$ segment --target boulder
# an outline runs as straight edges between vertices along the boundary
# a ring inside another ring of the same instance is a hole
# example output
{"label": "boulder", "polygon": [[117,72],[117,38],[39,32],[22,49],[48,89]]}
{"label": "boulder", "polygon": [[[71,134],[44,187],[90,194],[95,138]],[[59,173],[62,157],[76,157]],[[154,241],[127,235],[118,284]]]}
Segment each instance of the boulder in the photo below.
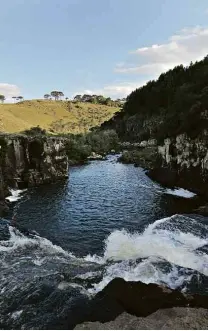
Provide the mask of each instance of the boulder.
{"label": "boulder", "polygon": [[94,152],[92,152],[90,156],[89,155],[88,160],[103,160],[106,158],[101,155]]}
{"label": "boulder", "polygon": [[[146,316],[150,314],[159,309],[175,307],[179,306],[184,307],[188,305],[193,301],[192,297],[186,296],[181,292],[176,290],[172,290],[166,287],[155,284],[145,284],[141,282],[127,282],[123,279],[119,278],[116,278],[109,283],[97,296],[98,297],[102,298],[106,296],[119,303],[123,307],[125,311],[137,316]],[[207,309],[208,307],[208,296],[207,298]]]}

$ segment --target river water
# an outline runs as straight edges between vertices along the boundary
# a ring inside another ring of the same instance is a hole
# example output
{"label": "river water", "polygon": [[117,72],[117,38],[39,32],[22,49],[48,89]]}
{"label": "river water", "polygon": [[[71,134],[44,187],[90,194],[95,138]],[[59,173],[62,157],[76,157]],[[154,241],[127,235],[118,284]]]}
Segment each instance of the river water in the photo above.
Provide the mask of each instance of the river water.
{"label": "river water", "polygon": [[[94,161],[87,165],[71,168],[68,181],[39,187],[21,193],[12,191],[13,195],[10,199],[14,204],[8,219],[2,219],[0,223],[0,327],[29,329],[66,328],[66,319],[73,318],[73,309],[79,310],[79,303],[92,297],[112,279],[121,276],[127,280],[138,280],[148,283],[152,282],[167,285],[172,288],[179,288],[183,291],[208,293],[208,218],[190,213],[197,198],[190,192],[181,189],[171,190],[163,188],[149,179],[141,168],[136,168],[132,165],[125,165],[117,162],[117,156],[109,156],[106,161]],[[15,213],[15,227],[9,222]]]}

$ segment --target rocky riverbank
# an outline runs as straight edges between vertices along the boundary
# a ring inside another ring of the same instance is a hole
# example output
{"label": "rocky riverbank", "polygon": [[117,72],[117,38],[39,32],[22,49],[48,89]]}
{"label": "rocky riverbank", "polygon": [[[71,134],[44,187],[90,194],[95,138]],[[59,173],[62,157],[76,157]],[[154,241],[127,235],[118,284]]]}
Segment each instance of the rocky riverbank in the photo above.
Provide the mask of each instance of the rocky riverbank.
{"label": "rocky riverbank", "polygon": [[201,135],[193,139],[184,134],[179,135],[171,139],[170,138],[166,139],[162,142],[158,143],[153,140],[145,141],[138,143],[124,143],[121,145],[124,151],[120,159],[121,162],[126,163],[132,163],[136,166],[140,166],[147,170],[147,174],[150,178],[164,186],[169,188],[180,187],[191,191],[197,194],[202,200],[203,205],[199,207],[196,211],[204,215],[208,215],[208,195],[207,191],[208,179],[208,134],[205,130]]}

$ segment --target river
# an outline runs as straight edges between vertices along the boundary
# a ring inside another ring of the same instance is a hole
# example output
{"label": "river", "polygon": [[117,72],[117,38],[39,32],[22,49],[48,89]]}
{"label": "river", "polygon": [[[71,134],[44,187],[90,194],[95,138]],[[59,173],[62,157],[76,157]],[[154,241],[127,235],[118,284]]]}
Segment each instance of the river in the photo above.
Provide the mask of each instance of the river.
{"label": "river", "polygon": [[[0,306],[0,327],[18,329],[65,328],[65,323],[74,307],[79,311],[79,304],[102,290],[109,281],[116,277],[122,277],[128,280],[138,280],[148,283],[153,282],[190,292],[208,292],[208,218],[188,213],[194,205],[196,198],[192,193],[181,189],[169,190],[162,187],[147,177],[143,169],[117,162],[117,156],[109,156],[106,161],[94,161],[87,165],[70,168],[68,181],[34,188],[21,193],[13,191],[13,196],[9,199],[15,201],[9,217],[0,221],[0,289],[1,293]],[[15,214],[15,226],[10,225],[11,214]]]}

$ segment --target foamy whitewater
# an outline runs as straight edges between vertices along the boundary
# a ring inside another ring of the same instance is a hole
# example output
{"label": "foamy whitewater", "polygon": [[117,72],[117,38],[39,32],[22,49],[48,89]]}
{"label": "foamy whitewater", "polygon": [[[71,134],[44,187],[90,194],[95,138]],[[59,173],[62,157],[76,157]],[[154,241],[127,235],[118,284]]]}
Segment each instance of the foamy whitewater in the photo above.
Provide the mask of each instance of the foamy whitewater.
{"label": "foamy whitewater", "polygon": [[16,189],[11,189],[9,190],[11,194],[11,195],[7,197],[6,196],[6,200],[8,200],[10,202],[15,202],[21,199],[22,198],[22,194],[26,191],[28,190],[24,189],[22,190]]}
{"label": "foamy whitewater", "polygon": [[[170,288],[175,288],[182,285],[185,281],[190,280],[191,275],[180,276],[179,270],[176,266],[193,269],[207,276],[208,276],[208,255],[197,250],[204,246],[208,245],[208,240],[207,235],[203,238],[194,233],[194,228],[199,231],[199,225],[197,221],[189,217],[179,215],[175,215],[171,217],[162,219],[150,224],[142,234],[136,233],[131,234],[124,230],[120,231],[115,231],[106,239],[105,246],[105,251],[103,259],[103,264],[109,260],[117,261],[106,268],[104,278],[99,284],[95,284],[93,290],[96,292],[104,288],[110,280],[116,277],[121,277],[128,281],[141,281],[145,283],[166,283]],[[165,261],[171,263],[171,268],[168,272],[161,270],[159,264]],[[101,263],[101,257],[92,256],[87,256],[85,260]],[[203,229],[203,234],[208,233],[208,226],[200,224]],[[188,228],[190,232],[184,232],[184,228]],[[140,259],[140,263],[136,262]]]}
{"label": "foamy whitewater", "polygon": [[[69,268],[69,274],[72,267],[77,269],[77,274],[71,277],[70,283],[76,284],[76,279],[92,279],[98,275],[102,275],[101,280],[97,283],[92,283],[88,289],[89,293],[96,293],[105,287],[109,281],[116,277],[121,277],[127,280],[141,281],[147,283],[164,283],[173,288],[180,286],[191,277],[192,273],[184,274],[180,274],[181,267],[185,269],[189,268],[208,276],[208,255],[199,249],[208,245],[208,226],[197,221],[190,217],[178,215],[158,220],[146,228],[143,233],[130,233],[124,230],[116,230],[111,233],[105,241],[105,248],[103,256],[89,255],[82,258],[76,258],[73,253],[67,252],[60,247],[52,244],[49,240],[35,235],[29,237],[25,236],[15,228],[9,226],[10,239],[0,242],[1,265],[9,278],[13,276],[11,270],[15,269],[15,274],[22,273],[26,262],[30,261],[30,269],[27,265],[27,276],[33,277],[35,271],[36,277],[50,273],[60,273],[59,266],[60,262]],[[1,273],[1,286],[4,282],[5,273]],[[164,263],[168,263],[169,267],[164,269]],[[92,271],[88,266],[93,266]],[[81,267],[82,273],[79,272]]]}
{"label": "foamy whitewater", "polygon": [[165,193],[168,194],[177,196],[187,198],[194,198],[192,197],[196,196],[196,194],[190,191],[186,190],[182,188],[176,188],[174,189],[166,189]]}

